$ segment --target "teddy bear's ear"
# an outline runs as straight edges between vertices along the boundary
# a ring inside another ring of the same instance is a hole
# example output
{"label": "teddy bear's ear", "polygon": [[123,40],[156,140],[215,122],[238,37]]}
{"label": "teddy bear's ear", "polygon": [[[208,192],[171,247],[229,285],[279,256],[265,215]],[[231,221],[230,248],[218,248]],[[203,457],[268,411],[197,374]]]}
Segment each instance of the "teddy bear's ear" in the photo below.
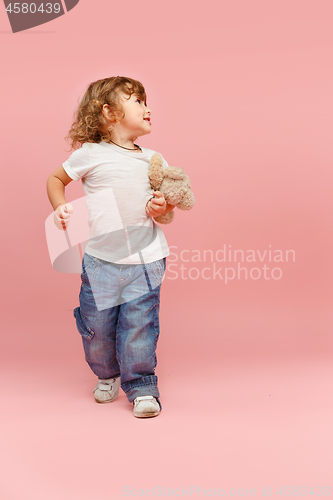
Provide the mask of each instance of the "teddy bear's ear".
{"label": "teddy bear's ear", "polygon": [[151,156],[150,165],[152,167],[162,167],[163,169],[163,161],[162,156],[158,153],[154,153],[152,157]]}
{"label": "teddy bear's ear", "polygon": [[163,160],[160,154],[159,153],[155,153],[152,157],[150,161],[150,166],[148,172],[149,180],[150,178],[151,187],[156,190],[159,188],[162,182],[163,178]]}

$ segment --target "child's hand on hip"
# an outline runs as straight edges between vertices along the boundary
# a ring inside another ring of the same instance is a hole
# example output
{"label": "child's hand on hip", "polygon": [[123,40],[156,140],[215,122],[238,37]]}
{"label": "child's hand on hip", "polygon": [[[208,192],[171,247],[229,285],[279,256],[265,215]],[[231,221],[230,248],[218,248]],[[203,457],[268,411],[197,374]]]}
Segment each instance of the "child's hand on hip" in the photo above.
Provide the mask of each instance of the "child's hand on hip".
{"label": "child's hand on hip", "polygon": [[154,191],[154,198],[151,198],[148,202],[146,206],[146,211],[147,215],[154,217],[164,214],[167,207],[167,203],[165,199],[163,194],[159,191]]}
{"label": "child's hand on hip", "polygon": [[67,203],[63,204],[60,204],[56,209],[54,212],[54,221],[59,230],[66,230],[69,224],[70,218],[73,212],[73,208],[71,204],[72,203]]}

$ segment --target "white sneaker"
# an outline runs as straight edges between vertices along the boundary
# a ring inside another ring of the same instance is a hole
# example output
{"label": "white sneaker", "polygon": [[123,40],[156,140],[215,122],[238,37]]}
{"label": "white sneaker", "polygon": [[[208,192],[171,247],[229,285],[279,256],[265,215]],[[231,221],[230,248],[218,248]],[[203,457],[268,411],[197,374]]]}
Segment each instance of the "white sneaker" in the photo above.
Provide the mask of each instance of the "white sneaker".
{"label": "white sneaker", "polygon": [[114,401],[117,397],[119,392],[120,382],[120,377],[116,377],[118,378],[99,379],[94,392],[94,396],[97,403],[108,403]]}
{"label": "white sneaker", "polygon": [[151,396],[141,396],[136,398],[133,402],[133,415],[138,418],[147,417],[152,417],[157,416],[160,412],[160,407],[155,397]]}

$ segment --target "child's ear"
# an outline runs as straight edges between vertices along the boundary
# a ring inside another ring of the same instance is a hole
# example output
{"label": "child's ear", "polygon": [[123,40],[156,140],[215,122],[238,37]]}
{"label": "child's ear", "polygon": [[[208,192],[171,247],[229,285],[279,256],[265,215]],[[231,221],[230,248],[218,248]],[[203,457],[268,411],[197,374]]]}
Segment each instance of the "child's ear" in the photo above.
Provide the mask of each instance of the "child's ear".
{"label": "child's ear", "polygon": [[111,110],[108,104],[104,104],[102,109],[102,113],[105,118],[109,121],[113,122],[117,122],[118,121],[118,117],[116,113],[116,112]]}

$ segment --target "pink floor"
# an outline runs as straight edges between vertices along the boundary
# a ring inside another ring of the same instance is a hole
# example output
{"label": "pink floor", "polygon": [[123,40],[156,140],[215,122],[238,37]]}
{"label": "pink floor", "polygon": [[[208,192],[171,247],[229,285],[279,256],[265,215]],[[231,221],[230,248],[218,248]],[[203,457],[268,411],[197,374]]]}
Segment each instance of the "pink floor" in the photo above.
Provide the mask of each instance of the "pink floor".
{"label": "pink floor", "polygon": [[[166,337],[160,339],[158,373],[163,410],[159,417],[145,420],[133,418],[131,406],[122,392],[114,403],[103,405],[95,404],[92,391],[96,382],[83,358],[80,340],[72,328],[70,332],[59,332],[57,322],[48,328],[42,319],[38,328],[26,328],[26,341],[16,345],[9,331],[3,342],[2,379],[1,500],[105,500],[126,498],[183,497],[262,496],[262,487],[273,499],[287,496],[289,486],[292,496],[325,497],[333,490],[332,460],[333,456],[333,400],[332,391],[333,369],[329,349],[313,349],[305,342],[306,353],[294,350],[273,356],[268,347],[246,357],[246,349],[251,353],[251,345],[237,347],[237,338],[219,353],[212,347],[210,356],[207,349],[200,361],[197,348],[184,359],[169,356]],[[45,337],[44,344],[39,333],[44,329],[55,337]],[[304,322],[304,339],[309,338],[309,329]],[[67,354],[61,354],[66,334]]]}

